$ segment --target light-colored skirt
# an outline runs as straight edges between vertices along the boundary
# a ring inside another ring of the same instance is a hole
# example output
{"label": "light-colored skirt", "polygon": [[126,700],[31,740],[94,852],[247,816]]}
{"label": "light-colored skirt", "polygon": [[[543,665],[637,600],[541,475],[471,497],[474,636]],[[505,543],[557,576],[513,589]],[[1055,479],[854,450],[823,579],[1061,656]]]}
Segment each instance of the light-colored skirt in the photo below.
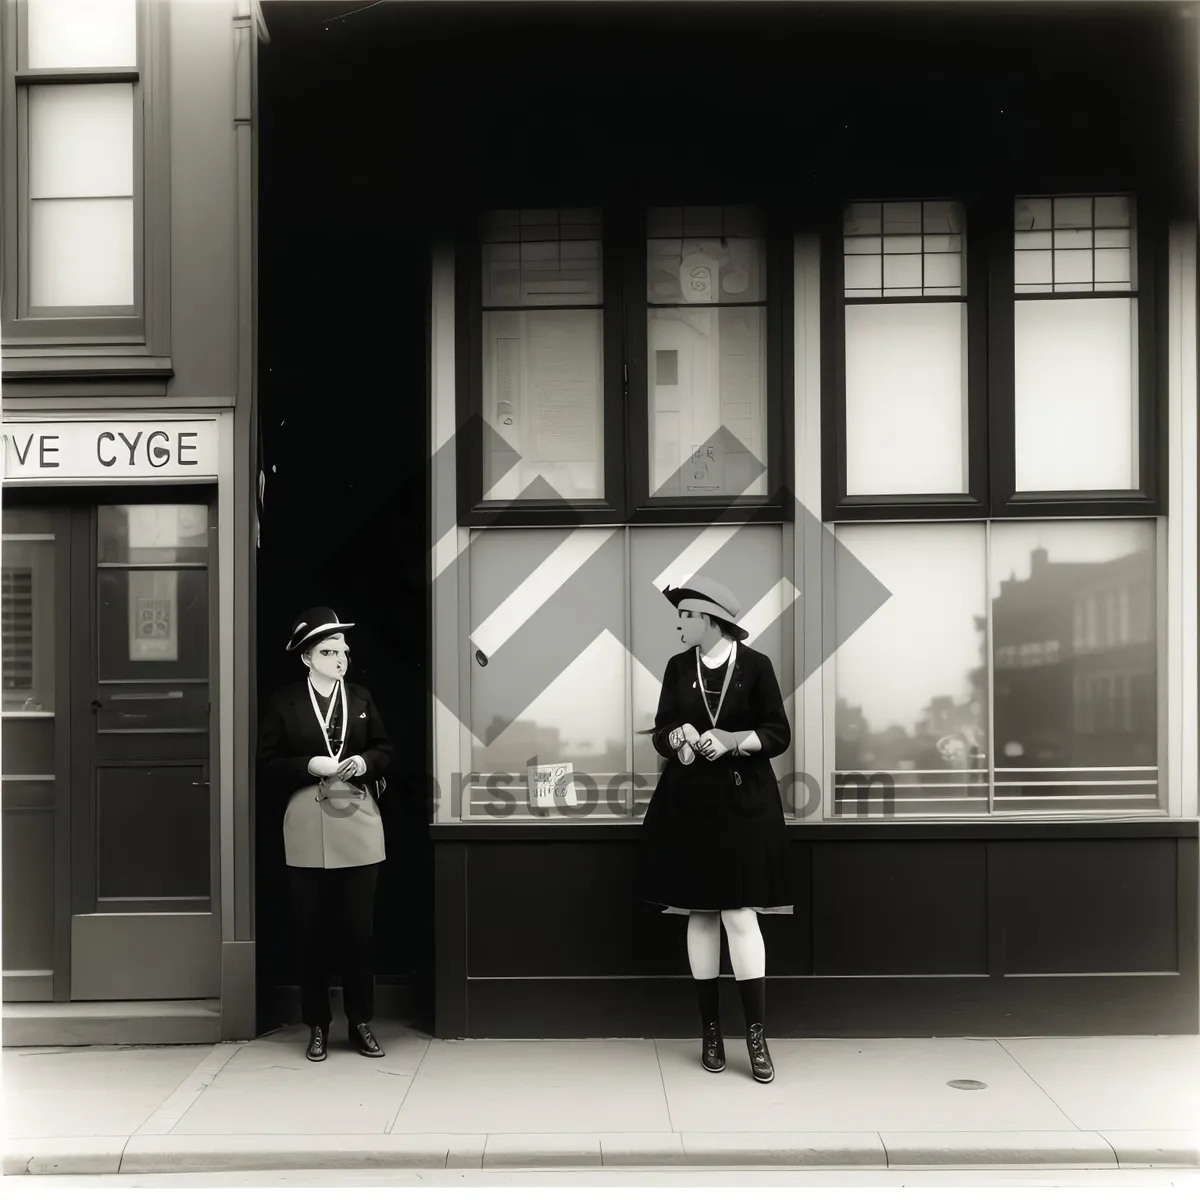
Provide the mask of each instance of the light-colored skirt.
{"label": "light-colored skirt", "polygon": [[383,825],[378,805],[370,792],[337,779],[307,786],[294,793],[288,803],[283,822],[285,858],[288,866],[331,869],[369,865],[383,861],[386,857]]}

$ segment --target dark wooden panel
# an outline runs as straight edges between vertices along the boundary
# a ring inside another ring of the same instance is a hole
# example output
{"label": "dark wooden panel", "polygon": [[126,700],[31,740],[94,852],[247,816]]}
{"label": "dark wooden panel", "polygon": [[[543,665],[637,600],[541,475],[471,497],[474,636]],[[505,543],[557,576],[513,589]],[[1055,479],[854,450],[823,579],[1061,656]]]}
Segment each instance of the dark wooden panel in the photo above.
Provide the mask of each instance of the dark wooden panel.
{"label": "dark wooden panel", "polygon": [[142,766],[97,766],[95,773],[96,802],[95,819],[96,888],[98,900],[159,899],[169,908],[169,897],[194,899],[208,898],[210,876],[209,823],[210,787],[203,781],[205,769],[200,764],[146,765]]}
{"label": "dark wooden panel", "polygon": [[[1199,1033],[1196,980],[1167,975],[1070,978],[969,979],[845,978],[770,979],[767,990],[766,1029],[774,1037],[1095,1036]],[[436,1035],[508,1038],[647,1037],[684,1038],[697,1036],[696,1006],[691,978],[662,977],[654,979],[544,980],[482,980],[469,983],[469,1025],[439,1027]],[[741,1037],[745,1026],[734,981],[722,980],[722,1021],[727,1037]]]}
{"label": "dark wooden panel", "polygon": [[812,847],[812,930],[814,971],[824,975],[987,974],[986,844],[981,842],[819,843]]}
{"label": "dark wooden panel", "polygon": [[[688,974],[685,916],[664,914],[636,898],[636,846],[627,842],[593,841],[566,842],[474,843],[468,849],[467,915],[469,930],[468,970],[471,977]],[[809,848],[797,844],[792,847],[793,888],[798,904],[794,916],[774,915],[761,917],[770,969],[780,973],[807,973],[811,963],[808,912]],[[723,970],[732,971],[723,942]]]}
{"label": "dark wooden panel", "polygon": [[55,746],[56,718],[31,718],[9,717],[0,722],[2,733],[2,750],[0,754],[5,775],[55,775]]}
{"label": "dark wooden panel", "polygon": [[434,1032],[437,1037],[463,1036],[467,1025],[467,895],[466,846],[441,844],[435,847],[434,892],[434,934],[435,938],[434,979],[435,997]]}
{"label": "dark wooden panel", "polygon": [[[54,873],[55,817],[52,807],[19,806],[6,803],[0,836],[3,853],[3,968],[7,970],[54,970],[54,954]],[[5,783],[5,790],[35,786],[53,789],[53,785],[25,785]]]}
{"label": "dark wooden panel", "polygon": [[1004,969],[1006,974],[1171,971],[1178,970],[1177,877],[1177,844],[1171,838],[1125,842],[1082,840],[1044,844],[1035,842],[1009,843],[1002,845],[997,915],[1004,925]]}

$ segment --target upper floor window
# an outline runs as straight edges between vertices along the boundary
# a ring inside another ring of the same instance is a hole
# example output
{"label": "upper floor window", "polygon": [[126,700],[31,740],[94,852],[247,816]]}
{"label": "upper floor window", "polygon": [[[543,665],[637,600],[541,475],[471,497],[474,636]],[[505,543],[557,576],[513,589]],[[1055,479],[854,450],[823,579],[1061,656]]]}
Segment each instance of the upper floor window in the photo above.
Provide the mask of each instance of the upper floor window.
{"label": "upper floor window", "polygon": [[5,195],[3,324],[6,353],[15,361],[62,356],[80,352],[143,356],[165,352],[169,200],[166,185],[166,120],[155,109],[156,81],[164,66],[163,28],[166,6],[146,0],[24,0],[6,7],[4,88]]}
{"label": "upper floor window", "polygon": [[791,256],[771,240],[764,212],[733,206],[609,211],[586,209],[505,210],[483,213],[474,239],[463,239],[458,257],[460,516],[465,524],[546,524],[711,519],[713,507],[749,506],[748,519],[780,519],[783,477],[782,398],[791,335],[786,318]]}
{"label": "upper floor window", "polygon": [[1132,197],[1121,195],[1016,197],[1002,222],[995,207],[952,200],[854,201],[843,208],[838,236],[828,235],[823,263],[823,433],[829,453],[823,483],[827,519],[978,518],[989,516],[1137,515],[1157,512],[1161,503],[1158,382],[1153,326],[1156,292],[1152,233]]}

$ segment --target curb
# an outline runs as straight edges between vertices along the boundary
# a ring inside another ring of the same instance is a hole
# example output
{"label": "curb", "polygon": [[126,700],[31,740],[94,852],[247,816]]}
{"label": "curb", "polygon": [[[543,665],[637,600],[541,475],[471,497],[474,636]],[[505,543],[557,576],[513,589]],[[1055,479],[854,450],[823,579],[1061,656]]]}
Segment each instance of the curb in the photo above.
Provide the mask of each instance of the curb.
{"label": "curb", "polygon": [[4,1147],[4,1175],[114,1175],[208,1173],[228,1171],[349,1169],[504,1170],[560,1168],[796,1168],[800,1169],[977,1168],[1113,1169],[1155,1167],[1200,1169],[1200,1133],[1189,1131],[1061,1131],[939,1132],[679,1133],[671,1132],[580,1134],[166,1135],[12,1139]]}

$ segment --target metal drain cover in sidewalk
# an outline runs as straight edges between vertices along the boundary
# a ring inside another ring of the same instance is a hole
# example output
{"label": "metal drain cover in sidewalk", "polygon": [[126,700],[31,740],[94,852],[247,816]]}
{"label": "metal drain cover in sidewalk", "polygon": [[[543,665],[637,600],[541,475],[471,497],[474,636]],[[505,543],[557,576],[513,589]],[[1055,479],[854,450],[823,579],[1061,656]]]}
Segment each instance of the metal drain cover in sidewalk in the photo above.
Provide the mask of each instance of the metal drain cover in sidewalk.
{"label": "metal drain cover in sidewalk", "polygon": [[948,1081],[947,1086],[962,1090],[979,1090],[986,1089],[988,1085],[982,1081],[967,1079],[957,1079]]}

